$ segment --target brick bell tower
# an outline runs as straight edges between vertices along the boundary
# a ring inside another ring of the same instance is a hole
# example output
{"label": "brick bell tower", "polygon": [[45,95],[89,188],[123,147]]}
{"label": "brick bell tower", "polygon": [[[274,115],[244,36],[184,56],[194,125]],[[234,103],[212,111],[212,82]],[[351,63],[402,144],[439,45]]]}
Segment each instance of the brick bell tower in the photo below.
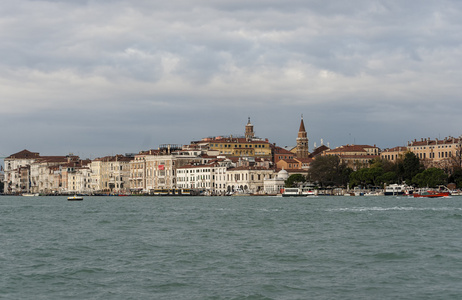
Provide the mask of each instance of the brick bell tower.
{"label": "brick bell tower", "polygon": [[305,129],[303,118],[303,114],[301,117],[301,121],[297,139],[296,140],[297,145],[296,148],[296,157],[299,158],[308,158],[309,154],[309,149],[308,142],[307,133]]}
{"label": "brick bell tower", "polygon": [[245,127],[245,137],[247,141],[248,141],[252,140],[255,136],[255,134],[253,130],[253,126],[250,121],[250,116],[248,119],[248,122]]}

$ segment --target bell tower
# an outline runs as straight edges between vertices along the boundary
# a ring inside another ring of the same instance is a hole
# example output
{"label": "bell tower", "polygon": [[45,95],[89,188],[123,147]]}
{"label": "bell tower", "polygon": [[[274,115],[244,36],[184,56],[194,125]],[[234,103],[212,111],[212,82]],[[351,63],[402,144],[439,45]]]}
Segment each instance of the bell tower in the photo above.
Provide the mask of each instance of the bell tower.
{"label": "bell tower", "polygon": [[301,117],[301,121],[297,139],[296,140],[297,145],[296,148],[296,157],[299,158],[308,158],[309,154],[309,151],[307,133],[305,129],[303,118],[303,114]]}
{"label": "bell tower", "polygon": [[248,141],[254,138],[255,136],[255,134],[253,130],[253,126],[250,121],[250,117],[249,116],[247,125],[245,127],[245,137],[247,141]]}

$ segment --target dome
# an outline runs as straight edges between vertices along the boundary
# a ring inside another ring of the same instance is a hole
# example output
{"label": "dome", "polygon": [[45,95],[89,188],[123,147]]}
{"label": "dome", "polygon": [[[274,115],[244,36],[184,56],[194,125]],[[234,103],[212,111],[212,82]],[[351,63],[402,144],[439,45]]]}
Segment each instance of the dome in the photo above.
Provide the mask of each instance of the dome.
{"label": "dome", "polygon": [[280,179],[286,180],[289,176],[287,171],[283,169],[282,170],[278,172],[277,178]]}

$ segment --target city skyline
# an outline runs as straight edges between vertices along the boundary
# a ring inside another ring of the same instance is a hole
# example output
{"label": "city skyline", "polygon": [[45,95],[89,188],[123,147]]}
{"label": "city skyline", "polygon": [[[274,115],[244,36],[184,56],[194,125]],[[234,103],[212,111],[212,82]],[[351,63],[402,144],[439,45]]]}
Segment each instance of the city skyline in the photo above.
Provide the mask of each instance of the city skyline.
{"label": "city skyline", "polygon": [[295,146],[300,118],[303,113],[310,149],[322,139],[333,148],[347,144],[375,144],[381,148],[403,146],[410,140],[429,137],[433,139],[460,135],[462,107],[460,103],[462,51],[460,34],[462,6],[458,1],[390,3],[386,1],[321,2],[309,1],[292,1],[281,3],[269,0],[251,4],[244,1],[172,1],[159,5],[142,1],[33,1],[20,0],[3,4],[0,13],[2,40],[0,70],[0,124],[3,129],[0,156],[7,156],[25,149],[47,155],[74,153],[85,159],[157,148],[161,144],[185,144],[204,137],[235,134],[244,135],[244,126],[250,116],[256,135],[280,146]]}

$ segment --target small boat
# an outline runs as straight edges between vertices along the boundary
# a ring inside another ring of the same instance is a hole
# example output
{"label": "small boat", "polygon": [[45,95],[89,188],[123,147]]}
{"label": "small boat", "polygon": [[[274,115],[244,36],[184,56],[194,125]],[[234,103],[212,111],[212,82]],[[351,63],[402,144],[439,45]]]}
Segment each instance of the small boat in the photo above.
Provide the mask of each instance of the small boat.
{"label": "small boat", "polygon": [[412,187],[408,186],[405,184],[400,184],[402,185],[396,184],[392,184],[387,186],[386,186],[384,194],[386,196],[392,195],[395,196],[410,195],[414,192],[413,191]]}
{"label": "small boat", "polygon": [[283,197],[301,197],[316,196],[316,195],[315,191],[311,188],[303,187],[305,188],[284,188],[284,190],[282,194]]}
{"label": "small boat", "polygon": [[83,200],[83,197],[75,195],[74,196],[68,197],[67,200],[70,201],[79,201]]}
{"label": "small boat", "polygon": [[23,193],[22,196],[30,197],[39,196],[39,193]]}
{"label": "small boat", "polygon": [[432,198],[447,197],[451,195],[450,192],[441,192],[429,190],[421,193],[415,193],[412,195],[416,198]]}

